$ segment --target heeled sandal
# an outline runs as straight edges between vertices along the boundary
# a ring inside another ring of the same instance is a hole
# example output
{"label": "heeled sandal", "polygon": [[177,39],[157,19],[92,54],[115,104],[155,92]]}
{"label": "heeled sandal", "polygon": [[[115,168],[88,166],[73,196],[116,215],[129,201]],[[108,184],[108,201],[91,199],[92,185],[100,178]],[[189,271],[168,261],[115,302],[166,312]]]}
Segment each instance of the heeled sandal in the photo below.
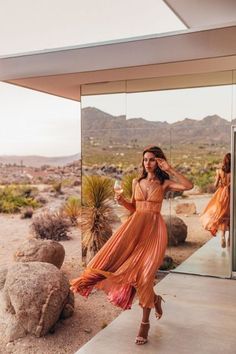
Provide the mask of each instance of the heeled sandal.
{"label": "heeled sandal", "polygon": [[[135,344],[140,345],[146,344],[148,342],[148,338],[145,338],[141,336],[137,336],[135,340]],[[147,322],[141,322],[141,324],[146,325],[148,325],[149,326],[148,331],[150,327],[150,323],[149,321]]]}
{"label": "heeled sandal", "polygon": [[[160,320],[161,316],[162,318],[163,312],[162,308],[161,305],[162,300],[164,302],[166,301],[161,297],[163,296],[157,295],[156,294],[156,298],[154,302],[155,308],[155,315],[158,320]],[[158,311],[157,309],[158,307]]]}

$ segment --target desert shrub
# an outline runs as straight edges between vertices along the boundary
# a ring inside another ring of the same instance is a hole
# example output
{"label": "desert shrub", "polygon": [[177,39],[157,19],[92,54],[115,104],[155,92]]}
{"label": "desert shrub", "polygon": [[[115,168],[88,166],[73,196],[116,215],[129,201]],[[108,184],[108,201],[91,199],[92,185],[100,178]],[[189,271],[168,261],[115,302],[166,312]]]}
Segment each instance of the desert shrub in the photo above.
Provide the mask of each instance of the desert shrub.
{"label": "desert shrub", "polygon": [[173,259],[172,257],[166,255],[164,258],[162,263],[159,269],[162,270],[167,270],[172,269],[174,268],[174,264]]}
{"label": "desert shrub", "polygon": [[40,206],[40,203],[35,200],[33,196],[31,196],[32,192],[32,188],[23,186],[10,185],[5,187],[0,190],[0,212],[5,213],[16,213],[21,211],[21,208],[25,207],[29,207],[36,208]]}
{"label": "desert shrub", "polygon": [[206,193],[213,194],[216,190],[216,186],[215,188],[214,184],[208,184],[206,188]]}
{"label": "desert shrub", "polygon": [[114,214],[112,206],[111,198],[113,198],[113,184],[112,180],[106,177],[94,176],[85,176],[82,184],[83,188],[82,194],[83,198],[82,219],[82,236],[83,252],[87,257],[87,261],[91,259],[100,249],[106,242],[112,234],[111,223],[114,219]]}
{"label": "desert shrub", "polygon": [[34,199],[42,205],[45,205],[48,201],[49,200],[44,197],[45,196],[40,195]]}
{"label": "desert shrub", "polygon": [[65,219],[61,213],[53,212],[55,213],[46,212],[34,218],[33,222],[31,226],[36,238],[53,240],[57,241],[69,239],[68,234],[67,235],[69,228],[69,222]]}
{"label": "desert shrub", "polygon": [[21,218],[24,219],[28,218],[32,218],[33,214],[34,211],[32,207],[28,207],[24,208],[21,212]]}
{"label": "desert shrub", "polygon": [[134,178],[138,178],[138,172],[133,172],[126,175],[122,178],[122,182],[123,192],[124,197],[130,199],[132,196],[132,182]]}
{"label": "desert shrub", "polygon": [[52,190],[57,194],[62,194],[62,182],[54,182],[52,185]]}
{"label": "desert shrub", "polygon": [[72,187],[73,185],[73,180],[68,178],[64,178],[62,181],[62,187]]}
{"label": "desert shrub", "polygon": [[81,201],[78,197],[74,196],[70,196],[72,197],[69,197],[62,209],[63,213],[70,219],[72,225],[77,225],[78,217],[80,216],[81,212]]}
{"label": "desert shrub", "polygon": [[210,190],[212,189],[212,185],[214,180],[215,172],[216,171],[208,171],[204,172],[195,176],[194,177],[194,183],[199,187],[201,192],[206,193]]}
{"label": "desert shrub", "polygon": [[73,187],[80,186],[81,185],[81,181],[78,179],[73,182]]}

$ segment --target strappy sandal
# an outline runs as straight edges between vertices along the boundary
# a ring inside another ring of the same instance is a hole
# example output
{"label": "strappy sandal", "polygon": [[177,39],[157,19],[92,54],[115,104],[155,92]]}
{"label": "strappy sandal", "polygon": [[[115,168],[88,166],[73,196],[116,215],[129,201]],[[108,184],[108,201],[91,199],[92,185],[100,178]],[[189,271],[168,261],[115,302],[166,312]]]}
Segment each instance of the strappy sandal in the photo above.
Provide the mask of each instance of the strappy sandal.
{"label": "strappy sandal", "polygon": [[162,306],[161,308],[161,304],[162,300],[164,302],[166,301],[162,298],[163,297],[159,295],[155,295],[156,298],[154,302],[155,308],[155,315],[158,320],[162,317],[163,313]]}
{"label": "strappy sandal", "polygon": [[224,248],[226,247],[226,241],[224,235],[221,239],[221,247]]}
{"label": "strappy sandal", "polygon": [[[148,341],[148,339],[141,336],[137,336],[135,340],[135,344],[139,345],[143,345],[147,343]],[[146,325],[148,325],[150,328],[150,323],[149,321],[147,322],[141,322],[141,324]]]}

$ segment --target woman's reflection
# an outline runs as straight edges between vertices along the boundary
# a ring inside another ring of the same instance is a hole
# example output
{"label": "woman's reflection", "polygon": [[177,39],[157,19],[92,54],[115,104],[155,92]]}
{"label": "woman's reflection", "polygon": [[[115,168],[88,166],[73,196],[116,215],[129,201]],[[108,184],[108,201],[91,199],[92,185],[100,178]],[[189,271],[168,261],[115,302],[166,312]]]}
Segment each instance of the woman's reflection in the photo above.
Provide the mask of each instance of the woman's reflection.
{"label": "woman's reflection", "polygon": [[226,247],[226,241],[225,234],[228,230],[227,246],[231,245],[230,244],[229,225],[230,227],[230,188],[231,166],[231,154],[227,153],[224,157],[223,162],[221,168],[216,170],[215,186],[217,189],[213,196],[207,205],[201,217],[201,221],[205,229],[210,231],[213,236],[216,236],[217,233],[221,235],[221,247],[224,248]]}

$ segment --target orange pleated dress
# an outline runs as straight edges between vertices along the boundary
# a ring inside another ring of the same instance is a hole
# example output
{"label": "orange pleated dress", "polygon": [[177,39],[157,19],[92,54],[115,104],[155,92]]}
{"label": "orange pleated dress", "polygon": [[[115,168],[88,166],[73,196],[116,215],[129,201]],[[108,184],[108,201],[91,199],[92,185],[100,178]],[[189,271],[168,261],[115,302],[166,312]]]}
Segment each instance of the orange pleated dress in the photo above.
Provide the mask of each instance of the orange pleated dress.
{"label": "orange pleated dress", "polygon": [[210,231],[213,236],[216,236],[217,231],[220,230],[225,231],[229,230],[230,222],[230,174],[227,174],[220,170],[220,179],[218,188],[211,199],[207,205],[200,218],[203,226],[206,230]]}
{"label": "orange pleated dress", "polygon": [[108,299],[111,303],[124,309],[130,309],[136,292],[139,299],[139,303],[141,307],[150,308],[154,308],[154,292],[153,288],[155,275],[163,260],[167,244],[167,233],[166,226],[160,212],[162,203],[164,196],[162,185],[155,183],[155,186],[146,198],[145,197],[140,185],[137,181],[134,192],[134,197],[136,210],[117,230],[89,263],[83,273],[80,277],[71,281],[71,288],[74,292],[78,292],[83,296],[88,297],[94,287],[105,291]]}

